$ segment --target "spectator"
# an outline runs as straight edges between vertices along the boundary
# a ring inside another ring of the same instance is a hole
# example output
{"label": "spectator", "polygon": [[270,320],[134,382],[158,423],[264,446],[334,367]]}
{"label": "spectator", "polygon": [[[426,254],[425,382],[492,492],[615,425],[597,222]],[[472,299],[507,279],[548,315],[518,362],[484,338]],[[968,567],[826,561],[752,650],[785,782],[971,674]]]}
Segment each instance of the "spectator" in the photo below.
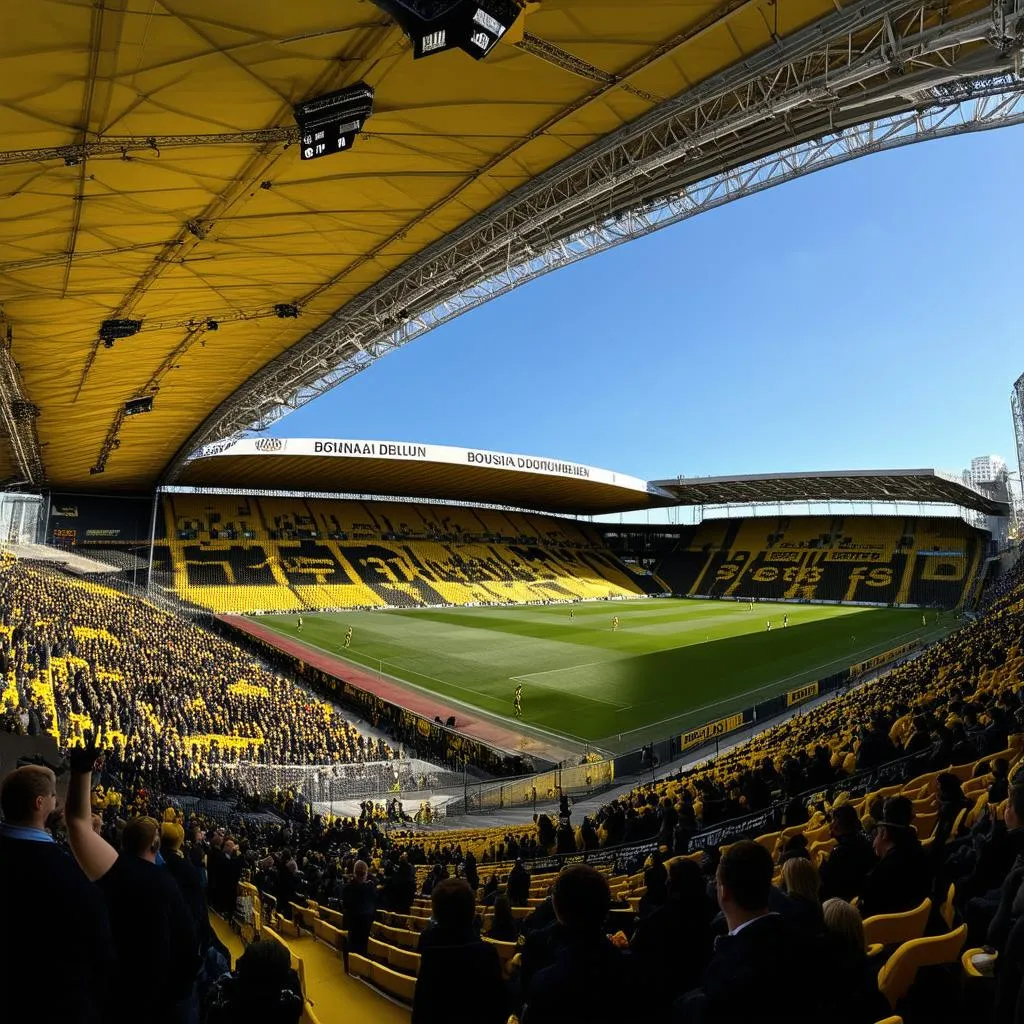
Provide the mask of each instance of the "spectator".
{"label": "spectator", "polygon": [[849,902],[861,892],[866,875],[876,866],[877,860],[871,842],[864,832],[855,808],[847,802],[835,808],[833,812],[830,833],[837,842],[820,868],[822,898],[838,897]]}
{"label": "spectator", "polygon": [[487,937],[497,941],[510,942],[518,941],[519,931],[518,923],[513,916],[510,902],[506,896],[498,896],[494,904],[494,914]]}
{"label": "spectator", "polygon": [[573,864],[559,874],[553,889],[553,905],[562,934],[552,964],[538,971],[532,978],[526,991],[523,1024],[564,1024],[568,1021],[585,1021],[589,1024],[621,1024],[625,1020],[641,1020],[647,1010],[644,1001],[646,990],[638,984],[638,966],[629,953],[615,948],[605,935],[604,926],[611,900],[608,882],[600,872],[587,864]]}
{"label": "spectator", "polygon": [[346,954],[350,952],[365,955],[371,928],[377,908],[377,888],[368,878],[368,866],[364,860],[358,860],[354,863],[352,880],[345,886],[342,895],[343,919],[347,931]]}
{"label": "spectator", "polygon": [[199,965],[198,942],[186,902],[170,873],[155,864],[161,841],[158,822],[148,817],[133,817],[122,831],[120,855],[92,829],[89,795],[92,769],[98,754],[89,737],[85,748],[72,750],[66,817],[72,852],[88,879],[97,882],[107,907],[119,965],[111,986],[117,994],[111,1018],[134,1022],[141,1006],[150,1007],[149,1020],[173,1024],[186,1021],[193,1015],[193,988]]}
{"label": "spectator", "polygon": [[509,874],[506,887],[511,906],[528,906],[531,875],[525,867],[521,859],[516,859],[514,866]]}
{"label": "spectator", "polygon": [[[742,841],[732,846],[721,858],[717,879],[718,900],[728,927],[728,934],[719,939],[707,970],[703,988],[687,994],[677,1005],[677,1019],[687,1024],[736,1024],[750,1020],[765,1024],[811,1024],[820,1020],[824,975],[813,939],[783,917],[769,911],[773,872],[772,858],[766,849],[753,842]],[[772,993],[787,993],[785,998],[772,999]]]}
{"label": "spectator", "polygon": [[811,934],[818,935],[823,931],[823,924],[820,897],[820,882],[818,870],[808,859],[798,857],[787,860],[782,866],[782,880],[784,889],[789,899],[787,914],[791,921]]}
{"label": "spectator", "polygon": [[929,861],[912,826],[913,806],[909,798],[898,796],[887,799],[884,804],[882,820],[877,822],[873,842],[873,848],[880,861],[865,878],[859,900],[859,909],[863,918],[883,914],[903,912],[917,907],[931,893],[932,877]]}
{"label": "spectator", "polygon": [[508,1008],[497,950],[477,937],[474,927],[474,894],[464,879],[448,879],[438,883],[431,895],[434,926],[421,936],[421,957],[412,1012],[412,1024],[506,1024]]}
{"label": "spectator", "polygon": [[640,917],[645,917],[667,901],[667,892],[668,872],[664,865],[660,851],[656,850],[650,856],[650,865],[644,870],[644,883],[646,891],[641,898],[639,910]]}
{"label": "spectator", "polygon": [[302,1015],[304,1005],[298,976],[292,968],[288,951],[276,941],[259,939],[249,945],[237,962],[235,972],[221,978],[214,987],[210,996],[207,1024],[297,1024]]}
{"label": "spectator", "polygon": [[829,981],[826,991],[827,1010],[826,1019],[832,1024],[873,1024],[890,1015],[889,1004],[879,991],[877,981],[878,965],[866,956],[863,924],[859,912],[842,898],[832,897],[822,905],[822,910]]}
{"label": "spectator", "polygon": [[173,877],[179,888],[191,915],[201,954],[209,947],[212,935],[209,920],[209,912],[200,874],[194,865],[184,857],[182,848],[184,840],[184,828],[175,822],[164,822],[161,826],[160,850],[168,873]]}
{"label": "spectator", "polygon": [[939,808],[933,841],[931,845],[933,856],[941,858],[946,841],[955,839],[966,830],[962,824],[958,828],[957,823],[962,811],[967,812],[973,804],[965,797],[959,778],[951,773],[943,772],[936,778],[936,789]]}
{"label": "spectator", "polygon": [[657,1011],[667,1010],[675,999],[699,984],[711,953],[711,921],[714,912],[700,869],[692,861],[676,860],[670,865],[666,903],[640,921],[630,943],[631,948],[640,961],[641,970],[652,993],[653,1008]]}
{"label": "spectator", "polygon": [[[17,1009],[9,1002],[8,1011],[30,1021],[51,1024],[96,1024],[105,1018],[105,1003],[117,993],[106,991],[106,983],[115,969],[114,949],[103,899],[72,858],[56,844],[45,826],[58,811],[55,773],[47,767],[27,765],[8,773],[0,787],[0,810],[4,816],[0,831],[0,986],[5,1000],[20,999]],[[59,966],[59,983],[55,983],[55,966],[50,952],[59,931],[74,935],[74,955],[63,957]]]}

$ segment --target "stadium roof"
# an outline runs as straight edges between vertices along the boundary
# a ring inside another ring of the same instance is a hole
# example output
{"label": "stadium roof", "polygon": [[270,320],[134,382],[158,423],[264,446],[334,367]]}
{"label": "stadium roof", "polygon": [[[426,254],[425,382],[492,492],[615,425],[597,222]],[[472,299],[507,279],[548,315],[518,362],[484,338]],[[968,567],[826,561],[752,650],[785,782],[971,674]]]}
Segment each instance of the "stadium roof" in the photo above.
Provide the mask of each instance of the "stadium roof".
{"label": "stadium roof", "polygon": [[288,490],[418,498],[506,505],[540,511],[582,515],[627,511],[673,504],[672,496],[637,478],[554,458],[414,443],[371,440],[260,437],[211,446],[185,466],[178,484],[200,487],[230,487],[245,490]]}
{"label": "stadium roof", "polygon": [[[167,478],[202,444],[270,423],[424,331],[533,276],[727,199],[859,154],[918,139],[935,111],[956,109],[962,99],[1022,88],[1011,72],[1021,45],[1011,26],[994,25],[989,1],[791,0],[785,4],[745,0],[521,0],[518,20],[482,62],[454,49],[414,62],[410,42],[378,0],[296,0],[244,3],[234,0],[26,0],[0,4],[0,338],[0,475],[41,485],[130,490]],[[293,105],[362,82],[375,89],[372,114],[348,151],[301,162]],[[750,160],[849,130],[853,133],[724,187],[697,200],[687,191]],[[1018,116],[1011,101],[935,131],[979,130]],[[109,320],[142,321],[138,334],[100,340],[100,325]],[[856,129],[898,112],[914,114],[883,133]],[[152,411],[127,416],[126,401],[152,399]]]}
{"label": "stadium roof", "polygon": [[1007,504],[996,501],[967,485],[931,469],[907,469],[903,470],[864,470],[713,477],[677,478],[655,482],[655,486],[673,495],[675,504],[688,505],[771,504],[785,502],[827,502],[831,501],[932,503],[951,504],[993,515],[1008,515]]}

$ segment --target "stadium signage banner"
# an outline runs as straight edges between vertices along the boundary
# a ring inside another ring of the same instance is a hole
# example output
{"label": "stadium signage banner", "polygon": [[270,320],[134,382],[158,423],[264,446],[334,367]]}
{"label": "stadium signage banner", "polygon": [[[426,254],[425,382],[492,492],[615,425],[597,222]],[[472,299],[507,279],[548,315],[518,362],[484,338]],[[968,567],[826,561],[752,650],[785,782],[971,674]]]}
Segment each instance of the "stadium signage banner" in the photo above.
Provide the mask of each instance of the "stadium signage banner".
{"label": "stadium signage banner", "polygon": [[709,740],[736,730],[743,727],[746,720],[744,712],[740,712],[718,720],[682,734],[680,741],[680,750],[686,750],[700,745]]}
{"label": "stadium signage banner", "polygon": [[911,641],[876,656],[864,662],[852,665],[850,669],[851,676],[858,676],[884,666],[911,653],[920,647],[920,641]]}
{"label": "stadium signage banner", "polygon": [[820,689],[819,682],[816,681],[786,693],[786,706],[791,707],[818,696]]}
{"label": "stadium signage banner", "polygon": [[657,492],[643,480],[604,469],[551,458],[449,446],[360,439],[258,437],[238,440],[232,443],[212,445],[202,451],[199,456],[212,458],[227,456],[250,455],[274,458],[304,456],[345,458],[350,457],[422,462],[575,478],[642,492]]}

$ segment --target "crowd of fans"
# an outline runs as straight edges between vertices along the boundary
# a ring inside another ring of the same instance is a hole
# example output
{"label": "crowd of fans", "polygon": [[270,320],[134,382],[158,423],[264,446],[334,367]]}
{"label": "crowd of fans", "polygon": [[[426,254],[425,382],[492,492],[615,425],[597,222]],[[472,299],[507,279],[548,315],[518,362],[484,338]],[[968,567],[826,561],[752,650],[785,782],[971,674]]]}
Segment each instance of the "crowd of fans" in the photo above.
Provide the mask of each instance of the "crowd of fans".
{"label": "crowd of fans", "polygon": [[675,852],[685,853],[692,835],[760,811],[786,799],[782,825],[802,824],[815,812],[812,796],[862,772],[901,758],[914,758],[914,771],[937,770],[1004,750],[1009,734],[1024,730],[1024,653],[1019,646],[1024,627],[1024,559],[1002,578],[999,597],[992,601],[984,618],[966,625],[913,660],[868,685],[854,689],[759,734],[701,766],[656,784],[642,786],[605,806],[576,832],[577,849],[655,839]]}
{"label": "crowd of fans", "polygon": [[[63,816],[53,767],[29,763],[6,775],[0,790],[0,902],[5,916],[0,953],[0,987],[30,996],[26,1019],[95,1022],[144,1016],[157,1022],[298,1021],[303,1007],[296,977],[278,951],[255,942],[231,974],[207,910],[233,916],[240,880],[250,880],[288,918],[292,904],[310,900],[343,913],[349,953],[365,953],[374,920],[384,911],[408,913],[419,896],[431,899],[432,921],[421,937],[413,1024],[503,1024],[511,1012],[527,1024],[655,1019],[687,1024],[743,1022],[873,1024],[889,1012],[864,944],[864,918],[913,909],[928,895],[938,909],[951,885],[971,942],[995,954],[994,1010],[971,1008],[973,1019],[1024,1020],[1024,778],[1004,752],[1024,726],[1024,588],[1019,568],[981,618],[898,670],[776,727],[691,772],[634,791],[573,826],[543,814],[520,827],[441,836],[385,831],[378,810],[366,803],[358,820],[312,815],[281,794],[279,815],[238,815],[224,822],[166,805],[147,782],[187,787],[216,785],[213,769],[240,749],[286,763],[384,756],[321,703],[213,636],[101,588],[5,563],[0,573],[3,727],[19,732],[52,731],[73,740]],[[658,848],[642,861],[643,894],[635,911],[600,869],[581,863],[562,868],[545,899],[524,918],[513,910],[529,906],[537,857],[651,840]],[[682,858],[702,830],[781,803],[784,827],[804,827],[769,844],[745,841]],[[902,758],[910,774],[935,773],[925,793],[855,799],[836,785],[855,774]],[[906,1020],[942,1020],[961,1012],[959,994],[937,977],[905,1007]],[[481,936],[520,945],[512,976],[503,977],[497,953]],[[62,925],[72,932],[57,985],[50,955]],[[936,807],[927,844],[917,830],[922,800]],[[823,863],[807,837],[823,831],[834,844]],[[978,762],[971,785],[945,768]],[[106,762],[98,765],[93,730],[105,732]],[[242,741],[240,745],[188,742],[211,734]]]}
{"label": "crowd of fans", "polygon": [[270,764],[321,764],[392,759],[394,753],[384,741],[362,735],[332,706],[266,669],[254,656],[209,632],[144,602],[96,585],[7,560],[0,568],[0,711],[0,730],[29,734],[51,733],[63,747],[79,742],[85,729],[101,730],[110,740],[109,768],[119,770],[127,785],[141,782],[175,792],[232,790],[233,774],[223,767],[242,760]]}

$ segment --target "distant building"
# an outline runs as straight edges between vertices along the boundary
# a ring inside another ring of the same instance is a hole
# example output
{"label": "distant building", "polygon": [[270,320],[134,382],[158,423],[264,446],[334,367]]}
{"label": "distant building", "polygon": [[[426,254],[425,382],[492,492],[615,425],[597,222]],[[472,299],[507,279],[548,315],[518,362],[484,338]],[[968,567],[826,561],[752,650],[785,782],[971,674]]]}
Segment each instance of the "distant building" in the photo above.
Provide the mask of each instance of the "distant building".
{"label": "distant building", "polygon": [[1006,461],[998,455],[977,456],[971,460],[970,473],[971,482],[976,486],[980,484],[1003,480],[1007,471]]}

